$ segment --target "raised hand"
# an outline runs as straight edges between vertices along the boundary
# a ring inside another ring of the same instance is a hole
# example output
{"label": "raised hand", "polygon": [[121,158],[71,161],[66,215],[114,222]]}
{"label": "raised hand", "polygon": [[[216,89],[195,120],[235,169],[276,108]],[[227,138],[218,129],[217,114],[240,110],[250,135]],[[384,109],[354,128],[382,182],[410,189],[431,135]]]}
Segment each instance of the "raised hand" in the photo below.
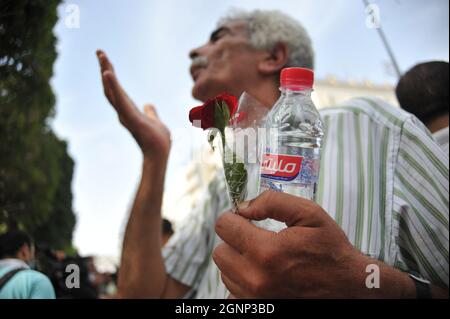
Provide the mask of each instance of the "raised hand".
{"label": "raised hand", "polygon": [[144,106],[144,112],[140,111],[126,93],[118,81],[112,65],[105,53],[98,49],[97,54],[101,68],[101,75],[105,95],[110,103],[115,109],[118,115],[120,121],[128,130],[133,136],[139,145],[143,153],[145,160],[150,160],[165,161],[168,157],[170,149],[170,133],[166,126],[162,123],[158,117],[154,106],[148,104]]}

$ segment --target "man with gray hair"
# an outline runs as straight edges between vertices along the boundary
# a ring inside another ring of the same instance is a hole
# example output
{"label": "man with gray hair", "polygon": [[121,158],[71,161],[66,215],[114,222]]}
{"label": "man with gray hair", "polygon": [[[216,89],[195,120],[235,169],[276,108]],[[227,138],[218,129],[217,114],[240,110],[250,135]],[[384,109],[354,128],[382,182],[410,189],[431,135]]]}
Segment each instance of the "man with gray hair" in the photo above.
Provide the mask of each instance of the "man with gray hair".
{"label": "man with gray hair", "polygon": [[[170,148],[170,133],[158,117],[153,106],[146,105],[142,114],[122,88],[105,53],[98,51],[105,94],[118,113],[120,121],[132,134],[141,148],[144,157],[141,181],[128,222],[124,240],[118,287],[120,297],[128,298],[227,298],[231,293],[237,297],[361,297],[397,298],[441,296],[446,294],[438,286],[448,288],[448,159],[423,126],[416,118],[379,100],[367,98],[349,101],[343,106],[321,112],[327,134],[323,152],[317,204],[280,193],[266,192],[241,208],[245,217],[223,212],[231,207],[226,194],[226,186],[220,173],[211,183],[205,195],[161,253],[160,244],[161,206],[166,166]],[[207,43],[191,52],[192,64],[190,71],[194,82],[192,95],[202,102],[224,92],[238,96],[246,91],[270,109],[279,97],[279,73],[286,66],[313,67],[313,52],[308,34],[298,22],[280,12],[256,10],[252,12],[235,12],[221,21]],[[260,219],[265,217],[276,218],[286,222],[288,228],[278,233],[257,228],[246,219]],[[377,266],[382,283],[376,290],[365,281],[367,266]]]}

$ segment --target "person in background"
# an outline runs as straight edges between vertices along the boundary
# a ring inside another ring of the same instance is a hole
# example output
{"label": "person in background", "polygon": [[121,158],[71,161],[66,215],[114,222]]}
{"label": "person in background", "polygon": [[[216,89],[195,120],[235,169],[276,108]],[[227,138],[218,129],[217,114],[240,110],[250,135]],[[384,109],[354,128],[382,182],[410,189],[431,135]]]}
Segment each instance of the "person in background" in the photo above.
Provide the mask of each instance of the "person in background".
{"label": "person in background", "polygon": [[0,235],[0,299],[55,299],[55,291],[48,277],[41,273],[32,269],[35,261],[34,249],[34,245],[29,235],[22,231],[16,230]]}
{"label": "person in background", "polygon": [[174,233],[172,225],[172,223],[168,220],[164,218],[163,217],[162,224],[162,247],[166,246],[165,245],[169,240],[173,234]]}
{"label": "person in background", "polygon": [[401,107],[405,110],[413,114],[423,122],[431,132],[438,143],[443,147],[447,154],[449,153],[449,62],[432,61],[416,65],[402,76],[396,88],[396,95]]}

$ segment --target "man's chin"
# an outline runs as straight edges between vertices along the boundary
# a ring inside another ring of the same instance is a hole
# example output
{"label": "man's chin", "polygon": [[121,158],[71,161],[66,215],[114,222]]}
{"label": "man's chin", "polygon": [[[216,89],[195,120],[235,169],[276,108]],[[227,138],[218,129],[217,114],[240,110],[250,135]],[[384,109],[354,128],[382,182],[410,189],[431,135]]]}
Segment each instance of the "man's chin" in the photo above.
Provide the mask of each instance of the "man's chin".
{"label": "man's chin", "polygon": [[192,89],[192,96],[197,100],[204,102],[212,98],[218,94],[220,93],[214,93],[211,89],[204,85],[201,85],[201,83],[195,83]]}

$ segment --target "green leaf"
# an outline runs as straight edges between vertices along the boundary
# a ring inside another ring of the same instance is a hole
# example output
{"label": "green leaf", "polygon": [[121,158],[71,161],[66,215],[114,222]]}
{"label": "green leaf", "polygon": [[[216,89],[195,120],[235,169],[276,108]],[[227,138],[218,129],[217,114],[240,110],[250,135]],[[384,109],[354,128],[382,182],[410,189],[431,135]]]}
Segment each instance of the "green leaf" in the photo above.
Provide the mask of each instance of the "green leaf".
{"label": "green leaf", "polygon": [[229,108],[226,102],[224,101],[222,101],[222,106],[223,114],[225,122],[225,126],[227,125],[230,119],[230,115]]}
{"label": "green leaf", "polygon": [[235,210],[237,210],[240,203],[244,201],[247,193],[247,180],[248,176],[243,162],[238,160],[237,156],[230,148],[226,146],[225,129],[230,120],[231,116],[227,103],[223,101],[220,103],[216,101],[214,116],[215,125],[216,129],[211,130],[208,135],[208,141],[213,148],[212,144],[218,133],[220,133],[223,150],[223,163],[226,181],[230,197]]}
{"label": "green leaf", "polygon": [[[243,162],[238,160],[237,155],[227,147],[224,151],[224,159],[229,159],[224,161],[224,166],[225,176],[228,187],[228,189],[233,206],[237,210],[239,204],[244,201],[247,194],[247,183],[248,175]],[[231,162],[228,155],[232,155],[232,160]]]}

